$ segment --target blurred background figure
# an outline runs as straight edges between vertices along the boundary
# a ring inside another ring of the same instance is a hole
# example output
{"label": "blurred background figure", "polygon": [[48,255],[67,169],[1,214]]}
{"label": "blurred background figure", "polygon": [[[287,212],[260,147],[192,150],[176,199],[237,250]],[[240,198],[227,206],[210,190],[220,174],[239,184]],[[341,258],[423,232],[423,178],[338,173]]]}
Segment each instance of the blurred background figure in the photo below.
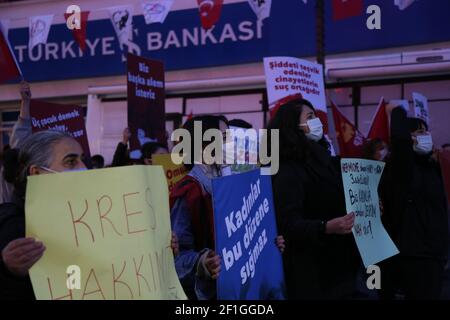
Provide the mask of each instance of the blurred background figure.
{"label": "blurred background figure", "polygon": [[92,169],[97,169],[104,168],[104,157],[98,154],[91,157],[91,161]]}
{"label": "blurred background figure", "polygon": [[169,152],[167,148],[161,144],[156,142],[147,142],[142,146],[141,151],[142,155],[142,159],[143,164],[148,165],[152,165],[152,156],[155,154],[166,154]]}
{"label": "blurred background figure", "polygon": [[369,140],[364,144],[363,149],[363,157],[364,159],[380,161],[385,161],[389,153],[388,145],[382,140],[378,138],[373,139]]}

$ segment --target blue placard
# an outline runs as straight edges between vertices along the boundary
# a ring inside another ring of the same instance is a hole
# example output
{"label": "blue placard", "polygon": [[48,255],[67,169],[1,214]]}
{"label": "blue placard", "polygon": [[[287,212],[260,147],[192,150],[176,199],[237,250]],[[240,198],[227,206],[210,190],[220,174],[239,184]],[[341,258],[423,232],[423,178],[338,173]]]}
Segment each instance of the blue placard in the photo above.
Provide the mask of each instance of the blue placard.
{"label": "blue placard", "polygon": [[284,299],[285,295],[284,277],[281,254],[275,243],[277,232],[270,176],[261,175],[259,169],[244,173],[220,178],[213,180],[214,216],[216,244],[216,251],[221,257],[221,270],[217,283],[217,299],[245,300],[274,299]]}

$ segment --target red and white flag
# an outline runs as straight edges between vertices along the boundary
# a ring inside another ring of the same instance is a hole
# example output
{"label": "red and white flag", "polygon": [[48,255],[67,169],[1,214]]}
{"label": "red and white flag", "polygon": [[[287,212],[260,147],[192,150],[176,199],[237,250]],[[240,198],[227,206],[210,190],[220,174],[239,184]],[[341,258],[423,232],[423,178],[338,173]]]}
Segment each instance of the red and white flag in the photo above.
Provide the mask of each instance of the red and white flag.
{"label": "red and white flag", "polygon": [[132,19],[133,17],[133,5],[127,5],[125,6],[121,6],[108,8],[110,19],[116,33],[120,46],[121,50],[124,50],[124,45],[129,46],[133,39]]}
{"label": "red and white flag", "polygon": [[400,10],[404,10],[410,6],[416,0],[394,0],[394,4],[399,7]]}
{"label": "red and white flag", "polygon": [[30,17],[29,24],[29,41],[28,50],[31,51],[36,45],[41,44],[46,44],[54,15],[44,15],[42,16],[36,16]]}
{"label": "red and white flag", "polygon": [[382,139],[385,143],[389,143],[389,121],[388,116],[386,110],[386,103],[382,97],[377,109],[370,128],[368,134],[368,139],[373,139],[377,138]]}
{"label": "red and white flag", "polygon": [[259,21],[261,21],[270,16],[270,13],[272,0],[248,0],[248,2],[250,6],[255,13]]}
{"label": "red and white flag", "polygon": [[144,17],[146,24],[157,23],[163,23],[165,20],[175,0],[145,0],[141,2],[143,10]]}
{"label": "red and white flag", "polygon": [[364,13],[364,7],[363,0],[332,0],[333,19],[334,21],[346,19],[351,17],[360,16]]}
{"label": "red and white flag", "polygon": [[204,29],[207,30],[211,28],[219,21],[223,4],[223,0],[197,0],[200,16],[201,24]]}
{"label": "red and white flag", "polygon": [[334,102],[331,102],[336,133],[336,136],[340,151],[341,157],[358,158],[362,156],[362,149],[366,139],[356,128],[342,113],[335,104]]}
{"label": "red and white flag", "polygon": [[0,24],[0,83],[2,83],[22,76],[22,73],[9,43],[8,38],[4,35],[3,30]]}
{"label": "red and white flag", "polygon": [[[72,28],[73,37],[78,44],[82,51],[84,51],[86,46],[86,36],[88,20],[89,11],[83,11],[78,14],[78,17],[75,13],[75,15],[68,13],[64,13],[64,17],[66,21],[67,22],[69,18],[73,16],[74,17],[73,24],[77,26],[77,27]],[[80,21],[77,21],[79,17]]]}

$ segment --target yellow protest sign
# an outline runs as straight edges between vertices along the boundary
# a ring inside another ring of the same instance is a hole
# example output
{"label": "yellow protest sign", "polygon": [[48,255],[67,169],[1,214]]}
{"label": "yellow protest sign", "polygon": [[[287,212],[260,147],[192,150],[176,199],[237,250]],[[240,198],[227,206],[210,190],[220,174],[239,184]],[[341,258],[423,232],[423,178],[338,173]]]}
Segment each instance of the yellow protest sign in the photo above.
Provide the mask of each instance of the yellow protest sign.
{"label": "yellow protest sign", "polygon": [[178,165],[174,163],[171,158],[171,154],[156,154],[152,156],[152,161],[153,165],[160,165],[163,167],[167,181],[169,192],[171,192],[174,185],[186,175],[189,171],[185,168],[183,164]]}
{"label": "yellow protest sign", "polygon": [[170,246],[171,234],[168,194],[166,182],[162,169],[155,166],[132,166],[87,171],[29,176],[26,200],[26,236],[34,237],[42,241],[46,247],[45,255],[30,269],[30,276],[37,299],[186,299],[175,270],[172,250]]}

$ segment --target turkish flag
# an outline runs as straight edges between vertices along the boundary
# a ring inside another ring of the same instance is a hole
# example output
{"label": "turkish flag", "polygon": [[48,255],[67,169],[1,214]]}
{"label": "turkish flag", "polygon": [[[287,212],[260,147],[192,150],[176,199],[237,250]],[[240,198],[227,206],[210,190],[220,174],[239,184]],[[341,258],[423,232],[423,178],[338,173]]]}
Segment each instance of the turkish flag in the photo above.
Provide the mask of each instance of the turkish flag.
{"label": "turkish flag", "polygon": [[8,40],[0,29],[0,84],[10,80],[15,79],[21,76],[21,72],[18,66],[10,46]]}
{"label": "turkish flag", "polygon": [[332,0],[333,21],[336,21],[346,19],[351,17],[360,16],[362,15],[364,11],[363,0]]}
{"label": "turkish flag", "polygon": [[379,138],[383,140],[387,145],[389,142],[389,122],[388,117],[386,111],[386,104],[383,97],[380,102],[368,133],[368,138],[371,139]]}
{"label": "turkish flag", "polygon": [[[72,29],[73,36],[75,40],[78,44],[82,51],[84,51],[86,46],[86,38],[87,26],[89,11],[82,11],[84,12],[80,12],[81,20],[80,25],[81,29]],[[64,17],[67,22],[67,19],[73,14],[69,13],[64,13]]]}
{"label": "turkish flag", "polygon": [[220,18],[222,6],[223,4],[223,0],[197,0],[198,6],[199,8],[201,24],[204,29],[207,30],[213,27],[217,23]]}
{"label": "turkish flag", "polygon": [[345,116],[341,113],[336,105],[332,102],[333,119],[335,124],[336,136],[340,151],[341,157],[358,158],[362,157],[362,149],[366,139]]}

